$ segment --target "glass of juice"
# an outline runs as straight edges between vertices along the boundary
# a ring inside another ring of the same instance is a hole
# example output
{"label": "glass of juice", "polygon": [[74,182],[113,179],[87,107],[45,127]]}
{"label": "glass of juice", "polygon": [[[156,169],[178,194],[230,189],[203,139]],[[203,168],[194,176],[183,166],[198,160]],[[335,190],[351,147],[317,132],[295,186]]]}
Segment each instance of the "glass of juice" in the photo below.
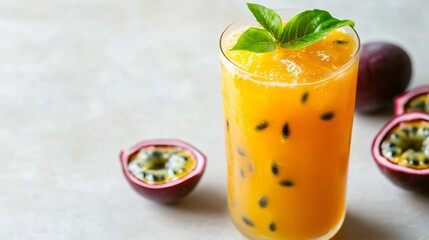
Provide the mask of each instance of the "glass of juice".
{"label": "glass of juice", "polygon": [[[340,229],[346,213],[346,188],[348,163],[355,99],[360,42],[357,34],[352,27],[345,27],[332,31],[323,39],[309,46],[299,50],[287,50],[278,47],[274,52],[264,53],[255,53],[244,51],[231,51],[241,33],[253,26],[259,26],[252,16],[235,21],[223,33],[220,40],[221,74],[227,159],[228,199],[230,214],[235,225],[243,234],[252,239],[329,239]],[[279,14],[285,22],[300,12],[300,10],[279,10]]]}

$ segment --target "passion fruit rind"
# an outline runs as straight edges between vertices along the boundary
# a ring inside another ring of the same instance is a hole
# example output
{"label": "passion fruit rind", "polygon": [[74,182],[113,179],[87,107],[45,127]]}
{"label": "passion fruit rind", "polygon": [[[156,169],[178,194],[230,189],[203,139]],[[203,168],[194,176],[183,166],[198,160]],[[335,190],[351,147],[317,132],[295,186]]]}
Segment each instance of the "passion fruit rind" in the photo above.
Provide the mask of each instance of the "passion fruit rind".
{"label": "passion fruit rind", "polygon": [[361,52],[360,56],[356,97],[356,110],[362,113],[373,113],[384,109],[390,105],[395,96],[402,93],[407,87],[411,79],[412,73],[412,62],[407,52],[401,47],[395,44],[386,42],[367,42],[361,46]]}
{"label": "passion fruit rind", "polygon": [[[123,172],[127,180],[134,190],[143,196],[151,200],[162,203],[170,203],[178,201],[187,195],[195,188],[204,172],[206,164],[206,156],[188,143],[178,140],[156,139],[143,141],[131,148],[121,152],[120,157]],[[180,169],[187,164],[183,162],[192,162],[191,158],[195,161],[195,165],[187,171],[182,172],[183,176],[180,176],[179,172],[173,173],[172,170]],[[152,175],[152,177],[147,177],[147,175]],[[166,171],[162,170],[167,167]],[[185,160],[186,156],[189,159]]]}
{"label": "passion fruit rind", "polygon": [[429,151],[428,147],[429,143],[429,115],[423,113],[412,112],[396,116],[385,125],[375,138],[372,147],[372,154],[380,170],[396,185],[409,190],[429,190],[429,165],[427,159],[429,155]]}
{"label": "passion fruit rind", "polygon": [[429,114],[429,85],[425,85],[413,89],[406,92],[396,97],[394,101],[395,103],[395,115],[400,115],[409,112],[415,111],[424,113]]}

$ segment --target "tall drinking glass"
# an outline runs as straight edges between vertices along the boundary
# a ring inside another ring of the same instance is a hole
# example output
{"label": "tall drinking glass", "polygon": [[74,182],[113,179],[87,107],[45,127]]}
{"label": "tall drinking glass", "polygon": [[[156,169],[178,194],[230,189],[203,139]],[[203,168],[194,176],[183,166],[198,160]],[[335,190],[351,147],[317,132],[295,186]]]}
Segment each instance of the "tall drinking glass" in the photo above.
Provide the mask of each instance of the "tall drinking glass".
{"label": "tall drinking glass", "polygon": [[[274,53],[252,53],[244,51],[230,51],[242,32],[251,26],[258,26],[253,17],[248,17],[232,23],[223,33],[220,40],[221,74],[227,159],[228,183],[228,198],[230,214],[237,228],[245,235],[252,239],[329,239],[340,229],[346,213],[346,185],[349,153],[354,110],[360,41],[353,28],[345,27],[332,32],[322,40],[301,50],[287,50],[278,48]],[[284,20],[289,19],[301,11],[295,10],[278,10]]]}

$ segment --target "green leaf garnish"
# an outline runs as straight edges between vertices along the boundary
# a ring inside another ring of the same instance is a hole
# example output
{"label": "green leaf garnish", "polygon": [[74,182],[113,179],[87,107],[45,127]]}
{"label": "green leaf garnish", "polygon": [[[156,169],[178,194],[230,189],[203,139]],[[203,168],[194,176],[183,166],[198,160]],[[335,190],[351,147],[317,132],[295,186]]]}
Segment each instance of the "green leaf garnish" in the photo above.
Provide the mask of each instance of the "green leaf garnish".
{"label": "green leaf garnish", "polygon": [[243,50],[260,53],[271,52],[275,50],[277,45],[274,41],[272,36],[267,30],[263,29],[254,28],[252,27],[247,30],[241,35],[236,44],[231,50]]}
{"label": "green leaf garnish", "polygon": [[287,22],[283,30],[281,41],[281,47],[288,49],[300,49],[304,47],[308,46],[320,40],[332,31],[338,28],[349,25],[352,27],[354,26],[354,22],[350,20],[340,20],[333,17],[331,15],[329,12],[322,10],[315,9],[305,11],[295,16]]}
{"label": "green leaf garnish", "polygon": [[280,16],[273,10],[257,4],[247,3],[249,9],[264,29],[260,29],[252,27],[242,33],[236,44],[231,50],[244,50],[259,53],[270,52],[275,51],[276,47],[295,50],[303,48],[312,44],[320,40],[332,31],[338,28],[349,25],[354,28],[354,22],[350,20],[340,20],[335,18],[327,11],[316,9],[312,10],[308,10],[298,14],[288,21],[282,30],[282,21]]}
{"label": "green leaf garnish", "polygon": [[273,37],[277,40],[281,38],[282,32],[282,20],[280,16],[273,10],[257,4],[247,3],[247,5],[249,9],[255,17],[258,22],[264,27],[264,29],[268,30]]}

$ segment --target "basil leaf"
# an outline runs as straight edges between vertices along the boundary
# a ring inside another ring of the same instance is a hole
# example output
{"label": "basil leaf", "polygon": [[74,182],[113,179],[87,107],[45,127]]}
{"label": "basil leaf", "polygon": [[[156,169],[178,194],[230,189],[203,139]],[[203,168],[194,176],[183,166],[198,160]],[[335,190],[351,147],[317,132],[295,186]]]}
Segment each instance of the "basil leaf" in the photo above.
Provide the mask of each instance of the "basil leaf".
{"label": "basil leaf", "polygon": [[247,5],[249,9],[255,17],[256,19],[263,27],[264,28],[269,31],[274,38],[278,41],[280,40],[282,33],[282,21],[280,16],[273,10],[265,7],[261,5],[251,3],[247,3]]}
{"label": "basil leaf", "polygon": [[267,30],[263,29],[254,28],[252,27],[242,33],[235,46],[230,50],[244,50],[252,52],[260,53],[271,52],[275,50],[277,45],[274,41],[272,36]]}
{"label": "basil leaf", "polygon": [[310,45],[320,40],[333,30],[347,25],[354,26],[354,22],[350,20],[340,20],[333,17],[326,11],[322,10],[315,9],[305,11],[295,16],[287,22],[283,30],[281,38],[281,47],[287,49],[299,49]]}

